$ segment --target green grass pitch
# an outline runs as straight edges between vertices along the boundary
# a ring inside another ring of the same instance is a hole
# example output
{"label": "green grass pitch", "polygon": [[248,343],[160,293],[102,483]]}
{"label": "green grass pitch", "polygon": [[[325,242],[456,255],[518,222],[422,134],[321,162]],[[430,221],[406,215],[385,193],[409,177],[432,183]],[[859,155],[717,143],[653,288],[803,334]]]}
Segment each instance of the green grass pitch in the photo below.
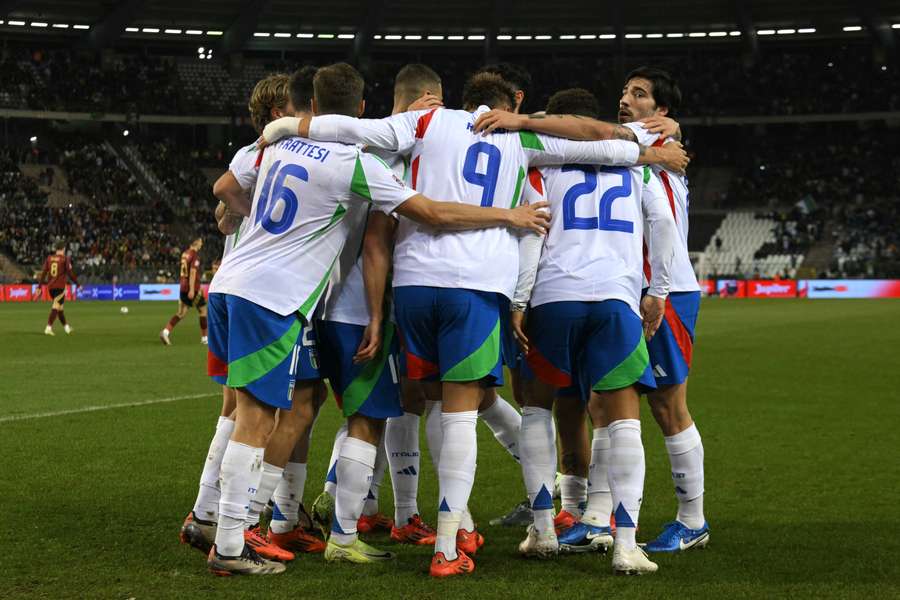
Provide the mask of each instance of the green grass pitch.
{"label": "green grass pitch", "polygon": [[[174,347],[162,347],[156,336],[174,309],[171,304],[131,303],[129,315],[119,313],[120,303],[69,303],[66,312],[75,333],[42,336],[48,305],[0,304],[0,533],[0,588],[3,597],[88,598],[506,598],[821,597],[900,597],[900,397],[900,302],[891,300],[832,301],[704,300],[689,398],[706,449],[706,510],[712,533],[708,550],[659,558],[659,573],[642,578],[613,578],[607,557],[593,555],[544,562],[521,560],[515,552],[523,531],[489,527],[486,523],[523,497],[520,469],[479,424],[479,465],[471,506],[487,539],[472,576],[437,582],[426,576],[430,549],[401,547],[396,563],[362,568],[326,564],[320,556],[301,556],[284,575],[267,578],[217,578],[208,574],[201,554],[178,544],[178,529],[194,498],[200,470],[219,408],[220,390],[205,377],[205,356],[193,314],[173,332]],[[674,515],[675,505],[662,438],[646,410],[643,419],[648,471],[638,539],[646,540]],[[316,424],[305,496],[308,505],[320,490],[339,413],[329,401]],[[427,522],[436,521],[436,482],[428,458],[423,455],[419,505]],[[386,479],[381,496],[382,508],[392,512],[390,485]],[[126,408],[106,406],[175,399]],[[384,536],[374,542],[393,547]]]}

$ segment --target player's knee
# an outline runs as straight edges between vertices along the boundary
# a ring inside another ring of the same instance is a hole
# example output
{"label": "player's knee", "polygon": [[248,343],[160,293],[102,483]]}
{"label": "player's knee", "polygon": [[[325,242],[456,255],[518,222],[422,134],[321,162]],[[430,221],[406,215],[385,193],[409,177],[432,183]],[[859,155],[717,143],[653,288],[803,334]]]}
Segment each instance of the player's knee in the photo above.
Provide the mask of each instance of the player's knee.
{"label": "player's knee", "polygon": [[237,424],[243,431],[252,432],[256,432],[263,436],[267,436],[272,430],[275,424],[275,408],[258,401],[251,397],[243,397],[239,396],[236,417]]}
{"label": "player's knee", "polygon": [[480,413],[491,408],[495,403],[497,399],[497,394],[495,388],[489,387],[491,388],[484,388],[483,392],[483,396],[478,409]]}
{"label": "player's knee", "polygon": [[377,445],[380,441],[384,426],[384,420],[368,417],[364,415],[357,414],[348,418],[348,436],[359,439],[374,445]]}
{"label": "player's knee", "polygon": [[424,395],[417,393],[412,393],[410,394],[404,393],[401,399],[401,402],[404,412],[419,415],[421,416],[425,411],[426,401]]}
{"label": "player's knee", "polygon": [[601,396],[596,394],[592,394],[587,406],[588,415],[594,428],[606,427],[609,423],[606,410],[603,402]]}

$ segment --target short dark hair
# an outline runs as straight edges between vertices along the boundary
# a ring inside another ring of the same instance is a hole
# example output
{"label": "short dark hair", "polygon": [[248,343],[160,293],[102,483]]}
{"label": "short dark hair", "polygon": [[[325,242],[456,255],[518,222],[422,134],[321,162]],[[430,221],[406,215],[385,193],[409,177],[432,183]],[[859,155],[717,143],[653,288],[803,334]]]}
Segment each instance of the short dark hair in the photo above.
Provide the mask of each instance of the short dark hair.
{"label": "short dark hair", "polygon": [[395,78],[394,87],[394,93],[410,103],[417,99],[427,90],[434,92],[442,85],[441,78],[436,72],[426,65],[417,63],[412,63],[406,65],[400,69]]}
{"label": "short dark hair", "polygon": [[66,242],[64,241],[59,241],[54,244],[54,248],[56,251],[63,250],[66,248]]}
{"label": "short dark hair", "polygon": [[292,103],[296,111],[307,111],[311,110],[311,102],[314,92],[313,80],[318,68],[311,66],[304,66],[293,73],[290,79],[289,90]]}
{"label": "short dark hair", "polygon": [[672,116],[677,112],[680,107],[682,96],[681,92],[675,79],[666,71],[654,67],[642,66],[635,69],[629,73],[626,79],[626,83],[635,78],[641,78],[649,80],[652,85],[651,93],[657,106],[667,108],[668,116]]}
{"label": "short dark hair", "polygon": [[464,110],[473,110],[482,104],[492,108],[500,108],[507,107],[511,109],[515,106],[515,93],[511,86],[497,74],[481,72],[470,77],[464,86],[462,99]]}
{"label": "short dark hair", "polygon": [[514,86],[516,91],[520,90],[527,94],[532,84],[532,78],[526,69],[518,65],[506,62],[502,62],[484,66],[477,72],[482,73],[493,73],[498,75],[510,84]]}
{"label": "short dark hair", "polygon": [[588,90],[581,88],[571,88],[564,90],[558,91],[550,97],[546,109],[546,114],[569,114],[590,117],[596,119],[600,113],[599,103],[596,97]]}
{"label": "short dark hair", "polygon": [[314,93],[318,114],[340,114],[354,117],[358,116],[359,105],[362,100],[365,83],[362,77],[356,69],[347,63],[337,63],[318,69],[314,77]]}

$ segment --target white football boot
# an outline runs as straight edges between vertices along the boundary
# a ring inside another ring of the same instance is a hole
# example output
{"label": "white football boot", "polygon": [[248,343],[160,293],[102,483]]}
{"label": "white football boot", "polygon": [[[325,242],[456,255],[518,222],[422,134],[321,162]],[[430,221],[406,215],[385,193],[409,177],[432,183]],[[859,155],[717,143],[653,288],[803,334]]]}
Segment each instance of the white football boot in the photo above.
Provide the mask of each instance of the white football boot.
{"label": "white football boot", "polygon": [[638,547],[631,549],[626,549],[619,544],[614,544],[612,563],[613,572],[617,575],[639,575],[658,571],[658,565],[650,560],[642,548]]}
{"label": "white football boot", "polygon": [[544,559],[556,557],[559,552],[559,545],[555,531],[552,527],[543,533],[539,533],[533,524],[528,526],[527,532],[527,536],[519,545],[518,550],[523,556],[530,557],[535,557]]}

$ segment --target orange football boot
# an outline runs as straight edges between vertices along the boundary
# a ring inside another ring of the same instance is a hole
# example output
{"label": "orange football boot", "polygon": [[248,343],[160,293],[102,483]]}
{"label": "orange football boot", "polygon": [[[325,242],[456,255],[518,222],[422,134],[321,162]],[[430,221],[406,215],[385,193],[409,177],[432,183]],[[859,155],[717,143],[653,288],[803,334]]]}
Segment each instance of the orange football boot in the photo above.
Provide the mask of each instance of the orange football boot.
{"label": "orange football boot", "polygon": [[282,562],[288,562],[295,559],[294,553],[276,546],[272,544],[262,537],[259,525],[257,525],[248,529],[244,530],[245,545],[246,544],[264,559],[272,560]]}
{"label": "orange football boot", "polygon": [[289,552],[298,553],[321,553],[325,551],[326,543],[322,540],[303,528],[300,524],[292,530],[286,533],[274,533],[271,528],[268,530],[266,539],[271,544]]}
{"label": "orange football boot", "polygon": [[474,556],[477,552],[484,544],[484,538],[477,530],[467,531],[463,529],[459,529],[457,533],[457,549],[460,550],[466,554]]}
{"label": "orange football boot", "polygon": [[445,556],[443,552],[439,552],[434,555],[431,564],[429,572],[432,577],[447,577],[472,573],[475,569],[475,562],[461,550],[457,549],[457,558],[453,560],[448,560]]}
{"label": "orange football boot", "polygon": [[569,528],[575,524],[578,519],[570,512],[564,510],[558,513],[554,519],[554,527],[557,534],[564,530]]}
{"label": "orange football boot", "polygon": [[391,539],[399,543],[403,543],[417,545],[433,545],[436,540],[436,532],[431,527],[424,523],[418,514],[416,514],[409,518],[407,524],[399,528],[395,526],[391,528]]}
{"label": "orange football boot", "polygon": [[357,525],[357,531],[361,534],[365,534],[380,530],[390,532],[394,525],[393,520],[381,513],[377,513],[373,515],[362,515],[359,519]]}

